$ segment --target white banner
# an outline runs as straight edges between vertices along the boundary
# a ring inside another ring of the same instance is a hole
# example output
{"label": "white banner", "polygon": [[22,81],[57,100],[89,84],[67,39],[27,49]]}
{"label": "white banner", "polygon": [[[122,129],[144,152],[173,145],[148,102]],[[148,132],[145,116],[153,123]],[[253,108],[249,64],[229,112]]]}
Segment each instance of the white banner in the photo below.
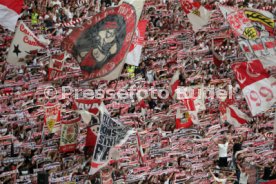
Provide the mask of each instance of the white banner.
{"label": "white banner", "polygon": [[45,48],[46,45],[40,42],[39,40],[29,28],[21,21],[17,29],[13,40],[9,49],[8,58],[7,56],[7,61],[10,63],[18,66],[27,64],[23,60],[29,53],[30,55],[32,51],[36,51]]}
{"label": "white banner", "polygon": [[112,148],[116,146],[124,143],[132,132],[132,130],[126,127],[120,123],[112,119],[108,114],[104,113],[101,119],[101,123],[94,152],[91,164],[91,168],[89,174],[92,175],[98,171],[100,169],[107,165],[110,158],[109,154]]}

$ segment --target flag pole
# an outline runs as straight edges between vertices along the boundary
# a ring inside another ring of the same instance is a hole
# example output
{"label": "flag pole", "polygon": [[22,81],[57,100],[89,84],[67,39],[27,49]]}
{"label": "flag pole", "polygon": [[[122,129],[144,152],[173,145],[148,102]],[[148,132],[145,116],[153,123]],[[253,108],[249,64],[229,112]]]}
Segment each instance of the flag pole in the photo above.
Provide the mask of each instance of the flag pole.
{"label": "flag pole", "polygon": [[276,108],[274,108],[274,129],[273,133],[274,141],[274,147],[273,149],[276,153],[276,113],[275,115],[276,111]]}

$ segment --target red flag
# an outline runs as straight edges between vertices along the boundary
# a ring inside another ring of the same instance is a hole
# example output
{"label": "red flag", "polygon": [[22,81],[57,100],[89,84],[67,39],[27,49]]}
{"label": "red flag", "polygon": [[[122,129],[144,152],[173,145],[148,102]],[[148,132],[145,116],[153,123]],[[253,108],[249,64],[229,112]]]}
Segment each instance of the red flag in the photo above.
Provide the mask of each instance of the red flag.
{"label": "red flag", "polygon": [[60,116],[60,105],[58,104],[53,104],[50,103],[46,104],[44,108],[45,108],[44,125],[46,125],[47,129],[48,129],[48,133],[53,133],[57,132],[60,128],[60,125],[57,123],[59,122],[61,117]]}
{"label": "red flag", "polygon": [[66,54],[65,53],[61,53],[63,54],[57,55],[52,56],[50,63],[49,69],[48,72],[48,80],[53,80],[62,74],[63,65],[66,58]]}
{"label": "red flag", "polygon": [[252,60],[254,61],[236,63],[231,66],[234,71],[234,73],[239,84],[245,97],[252,114],[254,116],[262,112],[267,110],[274,104],[276,100],[275,96],[276,94],[276,90],[275,86],[276,86],[275,78],[269,76],[268,72],[264,68],[260,60]]}
{"label": "red flag", "polygon": [[129,52],[126,59],[126,63],[131,65],[138,66],[139,66],[142,50],[144,41],[146,28],[148,23],[148,20],[140,20],[138,24],[136,32],[134,35],[134,37],[132,43],[130,47]]}
{"label": "red flag", "polygon": [[[98,132],[100,126],[100,122],[99,119],[100,113],[95,114],[91,113],[89,113],[91,117],[91,119],[89,123],[89,127],[87,127],[87,133],[85,146],[89,147],[93,147],[94,148],[96,144]],[[99,111],[98,108],[97,110]]]}
{"label": "red flag", "polygon": [[276,180],[270,180],[272,181],[263,182],[260,184],[276,184]]}
{"label": "red flag", "polygon": [[0,24],[4,27],[5,27],[10,30],[13,31],[15,30],[15,27],[20,14],[23,7],[24,0],[0,0]]}
{"label": "red flag", "polygon": [[96,145],[97,135],[97,128],[95,128],[100,126],[98,125],[99,126],[95,126],[89,127],[87,129],[87,133],[85,146],[90,147],[94,147]]}
{"label": "red flag", "polygon": [[174,128],[178,129],[185,128],[189,128],[193,126],[193,122],[191,116],[190,118],[189,112],[182,113],[181,110],[178,109],[177,111],[176,118],[176,127]]}
{"label": "red flag", "polygon": [[196,110],[194,102],[194,99],[184,99],[183,102],[185,107],[190,111],[195,111]]}
{"label": "red flag", "polygon": [[226,107],[226,120],[231,124],[236,127],[240,127],[242,125],[247,123],[250,119],[246,114],[241,111],[236,107],[233,105],[228,105],[230,106]]}
{"label": "red flag", "polygon": [[214,55],[213,56],[213,61],[215,65],[219,68],[222,63],[222,60],[221,60],[217,57]]}

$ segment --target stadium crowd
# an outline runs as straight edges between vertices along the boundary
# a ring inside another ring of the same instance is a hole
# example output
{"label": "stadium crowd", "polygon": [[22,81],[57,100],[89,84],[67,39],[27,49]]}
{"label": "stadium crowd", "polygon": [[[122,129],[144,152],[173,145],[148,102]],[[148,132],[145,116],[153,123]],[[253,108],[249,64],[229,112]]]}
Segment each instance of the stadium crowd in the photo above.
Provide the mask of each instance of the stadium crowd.
{"label": "stadium crowd", "polygon": [[[21,66],[14,66],[6,61],[14,33],[0,26],[0,63],[1,69],[0,126],[0,183],[37,183],[38,177],[47,177],[50,183],[64,183],[68,182],[85,183],[137,183],[141,184],[204,183],[258,183],[276,179],[276,171],[273,129],[275,106],[262,114],[252,117],[245,99],[230,67],[235,61],[245,60],[245,56],[218,7],[218,3],[239,8],[247,7],[266,10],[276,15],[276,2],[251,0],[247,1],[238,1],[234,0],[224,1],[205,0],[201,2],[212,14],[208,25],[196,33],[192,30],[192,26],[177,0],[147,0],[140,18],[148,21],[140,65],[137,67],[126,64],[118,80],[96,82],[92,81],[84,82],[77,61],[70,55],[66,58],[62,74],[52,81],[48,80],[50,58],[63,52],[61,45],[64,38],[76,28],[98,13],[119,4],[119,0],[25,0],[25,5],[20,19],[40,38],[50,42],[47,49],[31,52],[19,62],[26,63]],[[186,128],[177,129],[176,116],[178,109],[185,109],[183,102],[172,97],[155,99],[150,96],[141,100],[134,95],[134,99],[103,99],[103,102],[113,118],[117,118],[121,122],[136,129],[139,135],[131,135],[125,143],[112,152],[112,158],[109,164],[94,175],[89,175],[90,165],[94,150],[85,145],[87,133],[87,125],[82,121],[79,126],[77,149],[71,153],[59,153],[60,132],[51,133],[44,126],[44,103],[57,102],[61,104],[61,118],[70,119],[78,114],[73,112],[73,94],[65,99],[58,98],[50,99],[45,97],[44,89],[49,83],[59,90],[63,86],[86,89],[113,89],[117,92],[121,89],[170,89],[170,82],[178,69],[180,86],[202,86],[209,88],[214,87],[215,95],[208,93],[204,100],[205,108],[197,113],[198,121]],[[222,116],[223,108],[227,103],[233,103],[251,118],[247,123],[237,127],[230,123]],[[224,101],[216,93],[218,89],[224,89],[232,94],[233,99]],[[268,71],[275,77],[275,67]],[[141,146],[142,152],[137,152],[137,144]],[[214,38],[220,40],[214,44]],[[220,60],[219,65],[213,60]],[[230,92],[228,86],[232,86]]]}

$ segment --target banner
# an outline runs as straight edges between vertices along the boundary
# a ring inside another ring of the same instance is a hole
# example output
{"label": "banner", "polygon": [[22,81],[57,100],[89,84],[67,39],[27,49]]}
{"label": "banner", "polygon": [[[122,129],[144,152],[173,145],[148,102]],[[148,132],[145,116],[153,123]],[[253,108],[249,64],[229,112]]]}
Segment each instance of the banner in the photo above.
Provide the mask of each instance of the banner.
{"label": "banner", "polygon": [[276,85],[275,78],[269,76],[268,72],[264,68],[260,60],[251,60],[253,61],[235,63],[232,66],[233,71],[245,97],[250,110],[253,116],[254,116],[269,109],[276,101],[275,94],[276,96]]}
{"label": "banner", "polygon": [[219,5],[220,10],[222,13],[224,17],[228,22],[233,31],[237,37],[241,37],[247,39],[255,40],[255,39],[260,37],[260,32],[255,28],[250,19],[247,18],[243,10],[240,10],[236,8],[227,6]]}
{"label": "banner", "polygon": [[130,47],[129,52],[126,59],[126,63],[130,65],[139,66],[144,41],[146,28],[148,23],[148,20],[140,20],[137,27],[136,31],[134,35],[132,43]]}
{"label": "banner", "polygon": [[77,98],[79,99],[74,99],[73,105],[73,109],[76,110],[83,111],[87,111],[96,115],[97,115],[99,111],[98,107],[99,108],[101,104],[102,103],[100,99],[91,99]]}
{"label": "banner", "polygon": [[194,31],[196,32],[204,26],[208,24],[210,17],[210,12],[206,9],[198,2],[194,2],[192,3],[187,0],[179,0],[181,4],[182,8],[187,15],[187,16],[189,20],[192,25]]}
{"label": "banner", "polygon": [[132,132],[128,127],[126,127],[120,123],[111,118],[107,113],[104,113],[101,119],[101,123],[96,145],[93,156],[91,164],[91,168],[89,174],[91,175],[95,173],[100,169],[106,165],[107,165],[110,158],[109,153],[112,148],[117,145],[123,144],[127,139]]}
{"label": "banner", "polygon": [[130,46],[144,4],[144,0],[125,0],[118,6],[114,8],[109,8],[93,17],[85,23],[83,24],[81,28],[74,29],[70,35],[63,41],[63,48],[73,55],[78,62],[83,73],[86,79],[93,79],[100,78],[106,80],[115,80],[120,74],[124,64],[124,60]]}
{"label": "banner", "polygon": [[53,80],[58,77],[62,75],[62,71],[64,66],[64,63],[66,59],[66,53],[61,53],[63,54],[57,55],[52,56],[51,60],[50,61],[48,72],[48,80]]}
{"label": "banner", "polygon": [[230,14],[227,16],[227,20],[232,29],[232,31],[237,35],[235,36],[242,37],[247,39],[251,39],[253,40],[260,37],[260,33],[254,26],[250,20],[250,19],[247,18],[242,10],[240,10]]}
{"label": "banner", "polygon": [[206,110],[205,103],[205,97],[204,86],[202,85],[198,85],[196,86],[191,86],[178,88],[179,95],[179,99],[181,99],[183,103],[184,106],[190,111],[194,111],[199,112],[204,111]]}
{"label": "banner", "polygon": [[239,40],[239,44],[247,59],[250,60],[258,58],[262,58],[264,60],[268,60],[272,61],[271,65],[273,65],[273,63],[275,63],[274,58],[276,54],[275,49],[276,51],[276,42],[274,37],[261,37],[263,38],[258,38],[254,40],[247,40],[241,39]]}
{"label": "banner", "polygon": [[44,106],[45,112],[44,120],[44,124],[48,129],[48,133],[54,133],[58,130],[56,126],[57,124],[57,122],[59,122],[61,117],[60,116],[60,105],[58,104],[53,104],[49,103]]}
{"label": "banner", "polygon": [[245,10],[244,8],[244,13],[248,19],[250,19],[255,27],[257,27],[260,29],[261,29],[262,36],[274,36],[275,23],[274,16],[274,15],[267,11],[255,9],[247,8]]}
{"label": "banner", "polygon": [[62,121],[61,135],[60,140],[60,144],[59,151],[63,153],[67,152],[71,152],[75,150],[77,146],[77,140],[79,128],[79,126],[78,124],[81,119],[82,118],[78,117],[72,120],[66,120]]}
{"label": "banner", "polygon": [[32,53],[32,51],[36,51],[42,49],[46,47],[46,44],[43,44],[25,24],[21,21],[18,26],[13,40],[11,44],[7,58],[7,61],[12,64],[20,66],[20,65],[24,65],[26,64],[24,60],[25,56]]}
{"label": "banner", "polygon": [[274,16],[270,13],[266,11],[259,10],[253,9],[247,9],[241,10],[230,7],[224,6],[220,6],[220,8],[225,17],[228,21],[233,31],[237,37],[240,37],[239,44],[242,50],[245,54],[248,60],[259,58],[264,58],[264,60],[273,60],[276,54],[275,51],[275,46],[274,29],[275,25],[274,20]]}
{"label": "banner", "polygon": [[190,112],[184,112],[183,110],[179,109],[177,109],[176,118],[176,124],[175,128],[178,129],[185,128],[189,128],[193,126],[193,122],[189,113]]}

